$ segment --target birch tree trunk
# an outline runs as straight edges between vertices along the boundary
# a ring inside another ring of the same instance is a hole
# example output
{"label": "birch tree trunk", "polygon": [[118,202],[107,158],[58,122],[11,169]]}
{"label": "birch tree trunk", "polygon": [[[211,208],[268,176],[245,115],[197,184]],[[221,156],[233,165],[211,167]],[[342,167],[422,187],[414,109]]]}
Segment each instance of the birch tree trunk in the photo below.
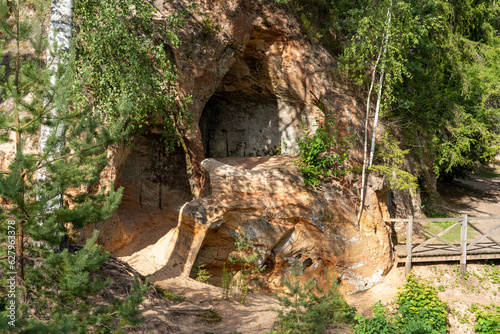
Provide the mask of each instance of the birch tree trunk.
{"label": "birch tree trunk", "polygon": [[381,97],[385,72],[385,67],[382,68],[379,84],[379,89],[377,97],[376,111],[375,111],[373,131],[370,153],[370,157],[367,165],[368,137],[369,113],[371,101],[371,96],[373,89],[377,68],[379,63],[384,61],[390,37],[390,31],[392,19],[392,0],[391,0],[387,15],[388,15],[384,46],[381,49],[378,55],[373,71],[371,83],[367,99],[367,106],[365,122],[364,141],[364,148],[363,163],[361,192],[360,205],[357,220],[357,228],[360,229],[360,222],[364,206],[367,184],[367,169],[372,166],[377,128]]}
{"label": "birch tree trunk", "polygon": [[366,182],[366,175],[367,163],[366,163],[368,152],[368,132],[369,120],[371,101],[371,94],[372,94],[375,81],[375,78],[378,65],[379,64],[382,52],[382,47],[379,53],[375,64],[373,70],[371,82],[367,98],[367,102],[365,118],[364,137],[364,147],[363,160],[362,177],[361,194],[360,203],[360,207],[357,218],[357,227],[359,230],[359,224],[361,216],[364,203],[365,196]]}
{"label": "birch tree trunk", "polygon": [[379,88],[377,98],[376,108],[374,118],[374,122],[372,138],[371,144],[370,157],[368,167],[369,168],[372,166],[374,153],[375,149],[377,129],[378,123],[379,113],[383,88],[384,79],[385,73],[385,66],[384,62],[387,51],[388,43],[390,38],[390,34],[392,18],[392,0],[391,0],[390,7],[388,14],[388,22],[386,38],[384,48],[382,55],[382,68],[379,83]]}
{"label": "birch tree trunk", "polygon": [[[73,0],[52,0],[49,30],[48,37],[47,68],[51,73],[50,83],[51,89],[55,90],[63,88],[59,83],[60,79],[57,74],[58,67],[66,65],[70,55],[72,35],[73,7]],[[65,101],[49,101],[53,104],[46,117],[56,124],[41,124],[38,150],[40,155],[44,155],[46,160],[50,160],[58,156],[64,146],[64,136],[65,128],[60,116],[66,111],[57,109],[65,107]],[[50,212],[62,205],[62,194],[48,203],[46,210]],[[49,177],[46,168],[41,168],[37,176],[37,180],[44,181]],[[48,139],[53,136],[57,141],[56,147],[47,147]],[[63,97],[55,92],[51,92],[56,96]]]}

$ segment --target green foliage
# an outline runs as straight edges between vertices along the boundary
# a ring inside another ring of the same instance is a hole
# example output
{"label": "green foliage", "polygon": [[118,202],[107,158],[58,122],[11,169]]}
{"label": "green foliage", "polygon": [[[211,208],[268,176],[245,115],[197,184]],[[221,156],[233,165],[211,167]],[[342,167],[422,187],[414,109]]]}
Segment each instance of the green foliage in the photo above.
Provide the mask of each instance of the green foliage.
{"label": "green foliage", "polygon": [[338,175],[349,172],[343,168],[343,164],[347,159],[348,155],[348,151],[351,145],[350,141],[346,138],[341,138],[337,136],[338,131],[335,127],[334,121],[330,121],[325,125],[321,124],[313,133],[305,126],[299,131],[297,141],[299,147],[301,160],[300,165],[305,184],[309,186],[317,185],[326,179],[331,176],[338,177]]}
{"label": "green foliage", "polygon": [[398,305],[398,310],[402,318],[409,328],[413,327],[422,326],[419,322],[425,323],[425,328],[432,329],[427,333],[445,333],[448,327],[446,323],[448,315],[448,307],[446,302],[441,301],[437,295],[437,290],[427,282],[422,280],[412,273],[407,278],[407,282],[398,294],[396,301]]}
{"label": "green foliage", "polygon": [[379,149],[377,156],[383,159],[384,163],[383,165],[372,165],[371,170],[384,176],[389,182],[392,189],[396,189],[402,191],[407,191],[413,193],[415,193],[418,186],[417,178],[411,174],[403,170],[405,156],[408,155],[410,150],[404,150],[400,149],[400,143],[394,139],[394,137],[385,131],[382,141],[378,147]]}
{"label": "green foliage", "polygon": [[374,317],[369,318],[359,315],[355,316],[358,323],[355,327],[355,333],[442,333],[446,333],[448,328],[447,324],[448,310],[447,303],[442,301],[438,298],[436,289],[427,282],[422,280],[414,274],[410,273],[407,278],[407,283],[400,289],[395,302],[397,306],[394,314],[390,314],[387,309],[382,306],[380,302],[374,305]]}
{"label": "green foliage", "polygon": [[[450,2],[445,0],[426,0],[418,2],[406,0],[349,1],[297,0],[275,0],[282,6],[290,11],[302,24],[304,32],[314,41],[319,41],[328,47],[331,53],[340,55],[340,70],[362,92],[368,90],[377,57],[383,47],[385,32],[390,32],[390,37],[386,57],[382,59],[375,74],[376,78],[385,70],[385,78],[381,110],[386,124],[395,124],[395,128],[405,130],[401,132],[402,151],[410,150],[409,154],[414,157],[416,171],[431,170],[431,175],[445,179],[465,177],[481,162],[490,161],[499,149],[500,119],[500,78],[498,74],[500,70],[500,4],[492,0],[467,0]],[[393,166],[384,166],[378,171],[389,176]],[[412,184],[410,175],[400,175],[398,179],[404,179],[406,184]],[[392,10],[392,21],[389,28],[387,20],[387,11]],[[311,182],[318,182],[314,175]]]}
{"label": "green foliage", "polygon": [[302,269],[302,265],[296,260],[291,268],[291,276],[287,276],[283,281],[285,288],[285,296],[278,298],[281,305],[289,311],[283,309],[277,310],[279,319],[278,324],[278,333],[321,333],[331,324],[352,321],[356,310],[348,306],[338,289],[338,285],[334,277],[326,273],[328,286],[326,290],[320,289],[315,280],[311,278],[306,283],[302,283],[299,279]]}
{"label": "green foliage", "polygon": [[157,285],[156,284],[155,288],[158,293],[163,297],[173,302],[182,302],[186,300],[186,298],[183,294],[179,295],[178,295],[174,293],[169,289],[162,288],[161,286]]}
{"label": "green foliage", "polygon": [[497,267],[495,267],[493,263],[490,266],[486,265],[484,267],[486,275],[487,275],[491,282],[492,283],[496,284],[500,284],[500,272]]}
{"label": "green foliage", "polygon": [[203,32],[206,34],[212,35],[216,35],[221,29],[216,22],[207,15],[209,14],[205,14],[202,22],[204,27]]}
{"label": "green foliage", "polygon": [[75,3],[74,13],[76,25],[76,45],[79,57],[78,62],[79,70],[88,75],[87,83],[96,109],[109,121],[122,117],[116,102],[122,100],[131,105],[131,113],[128,120],[136,133],[149,124],[162,127],[164,138],[169,149],[178,143],[175,124],[190,119],[185,107],[190,98],[180,96],[176,88],[177,72],[169,57],[168,50],[181,43],[174,30],[183,25],[184,11],[165,19],[165,26],[153,23],[154,7],[147,2],[136,0],[104,0],[100,1],[82,0]]}
{"label": "green foliage", "polygon": [[231,292],[233,284],[233,280],[234,272],[226,268],[226,264],[224,261],[223,265],[222,276],[222,282],[221,286],[223,290],[223,294],[222,298],[229,299],[231,295]]}
{"label": "green foliage", "polygon": [[[111,283],[102,279],[96,272],[108,258],[108,253],[102,253],[102,248],[96,244],[98,233],[94,232],[93,236],[87,240],[85,247],[74,253],[69,253],[67,249],[57,254],[53,250],[47,251],[45,258],[36,259],[36,266],[26,266],[25,280],[23,288],[26,301],[18,305],[17,312],[16,330],[22,333],[53,333],[57,332],[68,333],[87,333],[89,328],[94,328],[93,333],[106,333],[142,323],[143,319],[138,307],[142,302],[144,293],[151,289],[147,282],[143,283],[137,278],[127,297],[121,300],[116,297],[108,304],[96,304],[93,299]],[[0,316],[0,329],[13,330],[10,325],[1,326],[7,318],[8,312],[2,312]],[[22,298],[18,298],[16,302],[21,303]],[[6,284],[3,278],[1,284]]]}
{"label": "green foliage", "polygon": [[201,263],[194,267],[193,274],[194,279],[202,283],[207,283],[209,279],[211,276],[208,270],[204,268],[205,266],[205,264],[201,264]]}
{"label": "green foliage", "polygon": [[260,255],[254,248],[253,242],[248,238],[244,229],[242,229],[240,233],[236,234],[235,242],[236,250],[230,256],[229,261],[233,266],[239,268],[239,272],[232,270],[226,268],[226,263],[223,264],[222,281],[222,286],[224,293],[223,298],[227,299],[232,298],[242,304],[246,303],[246,298],[249,291],[249,283],[253,280],[255,275],[264,270],[265,266],[258,268],[254,263],[259,259]]}
{"label": "green foliage", "polygon": [[476,323],[474,327],[475,332],[483,334],[500,333],[500,307],[493,304],[492,306],[484,307],[488,309],[480,309],[478,306],[475,312],[475,317]]}
{"label": "green foliage", "polygon": [[349,1],[344,0],[274,0],[280,4],[296,17],[299,23],[301,23],[303,32],[311,41],[322,44],[329,50],[332,55],[339,55],[342,51],[346,36],[351,35],[355,29],[358,17],[368,2],[364,0]]}
{"label": "green foliage", "polygon": [[212,309],[212,310],[202,312],[200,316],[200,320],[209,324],[212,324],[220,322],[222,320],[222,316],[215,310]]}
{"label": "green foliage", "polygon": [[[64,246],[63,241],[70,225],[76,228],[110,217],[121,201],[122,189],[115,189],[114,185],[99,186],[99,175],[107,164],[107,147],[123,139],[127,132],[124,125],[128,115],[129,105],[120,98],[113,100],[113,105],[118,114],[113,120],[92,111],[89,97],[81,93],[85,91],[84,73],[77,71],[73,55],[50,50],[59,60],[57,71],[46,67],[47,43],[42,30],[50,9],[50,1],[24,1],[8,2],[2,0],[0,10],[0,28],[3,39],[1,45],[8,45],[10,50],[2,53],[2,64],[9,64],[7,72],[2,67],[0,79],[2,99],[11,101],[12,108],[4,107],[0,121],[0,139],[4,142],[14,142],[15,154],[8,168],[0,173],[0,245],[10,244],[14,249],[0,248],[0,269],[3,273],[16,271],[16,320],[14,328],[8,324],[7,312],[0,313],[0,330],[27,333],[86,333],[90,330],[96,333],[106,333],[137,324],[142,321],[138,307],[145,292],[149,289],[148,284],[136,280],[127,297],[122,300],[111,298],[108,303],[101,303],[103,291],[110,285],[96,274],[108,257],[96,243],[97,233],[93,234],[82,249],[72,254]],[[46,145],[36,152],[36,143],[42,125],[50,132]],[[6,286],[6,274],[0,280],[1,286]],[[6,260],[16,252],[16,261]]]}
{"label": "green foliage", "polygon": [[386,315],[387,309],[383,307],[380,301],[373,306],[374,312],[373,317],[369,318],[363,317],[365,316],[358,315],[354,318],[359,322],[355,326],[355,333],[380,334],[387,334],[398,333],[399,329],[398,325],[394,322]]}
{"label": "green foliage", "polygon": [[[420,146],[423,142],[426,147],[417,154],[426,156],[427,164],[438,177],[450,179],[457,177],[464,177],[480,162],[490,160],[498,150],[498,108],[496,104],[498,93],[499,44],[498,39],[498,21],[499,5],[489,1],[464,1],[453,3],[442,1],[429,1],[420,10],[414,9],[414,12],[437,23],[419,37],[419,42],[409,56],[405,66],[411,75],[396,91],[399,108],[390,112],[388,116],[399,121],[402,128],[413,127],[414,131],[407,134],[408,144]],[[481,24],[476,25],[478,20],[483,20]]]}

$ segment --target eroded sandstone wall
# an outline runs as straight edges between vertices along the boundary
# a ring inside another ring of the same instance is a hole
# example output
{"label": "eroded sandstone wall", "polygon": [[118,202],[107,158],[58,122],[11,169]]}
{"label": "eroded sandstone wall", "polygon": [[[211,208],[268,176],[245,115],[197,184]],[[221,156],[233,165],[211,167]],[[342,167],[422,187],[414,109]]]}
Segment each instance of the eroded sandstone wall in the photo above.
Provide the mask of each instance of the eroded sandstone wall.
{"label": "eroded sandstone wall", "polygon": [[[328,117],[335,117],[342,135],[352,135],[355,143],[362,143],[358,131],[362,125],[363,110],[352,93],[335,78],[334,73],[338,62],[320,45],[308,42],[304,37],[296,20],[269,0],[248,1],[244,0],[213,1],[203,0],[192,1],[182,0],[162,1],[158,0],[154,4],[160,12],[158,20],[180,10],[187,10],[186,23],[178,32],[182,43],[179,47],[168,46],[179,71],[179,87],[181,92],[192,97],[191,111],[193,118],[192,128],[183,132],[191,167],[193,192],[198,198],[203,196],[204,172],[200,162],[209,157],[270,155],[278,151],[284,154],[297,154],[297,131],[302,123],[312,128],[326,116],[318,109],[318,102],[325,104],[331,111]],[[356,146],[351,153],[353,158],[360,157]]]}
{"label": "eroded sandstone wall", "polygon": [[[290,263],[297,259],[303,264],[306,277],[321,277],[325,268],[333,268],[343,282],[345,291],[359,291],[377,282],[392,266],[391,231],[380,218],[388,217],[388,190],[381,179],[369,179],[365,213],[359,227],[355,225],[359,182],[326,185],[320,190],[307,189],[294,162],[297,151],[297,133],[302,124],[311,130],[326,119],[335,118],[340,137],[351,136],[353,144],[350,154],[350,165],[359,166],[365,109],[352,92],[335,77],[337,62],[322,46],[308,41],[294,18],[276,6],[272,0],[194,0],[154,0],[157,10],[156,21],[159,25],[172,13],[186,9],[185,25],[178,31],[182,44],[176,48],[165,41],[179,72],[179,91],[192,97],[192,124],[180,129],[187,151],[179,150],[167,155],[156,131],[134,138],[135,149],[117,146],[110,149],[110,163],[103,173],[100,186],[108,186],[108,180],[125,188],[123,201],[116,213],[109,220],[87,227],[87,235],[93,227],[101,230],[99,242],[125,259],[154,281],[189,274],[196,261],[218,269],[233,251],[236,236],[243,229],[261,255],[260,263],[269,263],[272,268],[271,283],[277,286]],[[0,151],[0,163],[4,168],[13,152]],[[328,107],[326,114],[317,107],[320,103]],[[267,157],[278,153],[285,156]]]}
{"label": "eroded sandstone wall", "polygon": [[[244,230],[261,255],[260,262],[270,264],[273,269],[269,280],[277,286],[290,263],[297,259],[303,264],[305,276],[321,277],[325,268],[332,268],[344,283],[344,290],[352,292],[362,290],[377,282],[392,266],[391,230],[381,219],[388,216],[388,188],[377,178],[370,179],[365,212],[359,227],[355,224],[359,182],[349,179],[347,184],[326,185],[319,191],[306,188],[294,160],[297,152],[297,134],[301,125],[311,129],[328,119],[335,119],[339,136],[352,138],[353,145],[350,154],[350,165],[359,166],[363,130],[364,108],[352,92],[338,81],[334,74],[338,63],[324,48],[305,39],[295,19],[274,5],[272,0],[247,1],[243,0],[216,1],[156,0],[158,22],[178,10],[187,10],[186,23],[179,32],[182,43],[178,48],[166,44],[179,71],[179,90],[192,98],[191,110],[193,123],[181,130],[187,153],[187,164],[183,168],[187,170],[192,193],[196,199],[186,204],[180,209],[176,227],[144,244],[142,249],[133,249],[129,246],[152,227],[145,223],[136,224],[135,235],[124,243],[119,253],[135,267],[154,281],[189,274],[195,262],[203,263],[217,271],[233,252],[236,235]],[[137,187],[138,181],[124,172],[121,181],[126,188],[125,201],[145,191],[152,206],[173,200],[159,196],[160,185],[150,180],[141,181],[143,186]],[[148,149],[139,147],[138,154],[145,155],[145,159],[136,159],[136,178],[143,180],[147,173]],[[125,216],[132,217],[145,208],[128,205]],[[172,188],[168,196],[179,196],[179,202],[188,198]],[[156,208],[160,213],[147,217],[160,217],[164,209]],[[327,113],[319,108],[320,103],[328,107]],[[259,157],[279,153],[286,156]],[[160,164],[158,168],[168,168]]]}
{"label": "eroded sandstone wall", "polygon": [[279,287],[283,276],[296,259],[303,265],[305,278],[314,277],[320,280],[325,278],[325,270],[329,269],[337,274],[346,292],[356,292],[370,287],[392,268],[391,232],[382,219],[388,215],[384,200],[388,195],[381,179],[371,178],[371,186],[367,193],[367,205],[359,231],[355,224],[355,209],[356,199],[346,195],[345,189],[337,184],[328,185],[320,190],[314,190],[305,186],[299,169],[294,163],[295,157],[279,157],[205,159],[201,165],[209,174],[211,195],[185,204],[181,210],[177,227],[151,246],[123,259],[154,281],[158,281],[177,276],[189,276],[194,263],[202,263],[213,273],[220,272],[223,265],[235,252],[235,242],[244,233],[259,255],[257,265],[267,264],[269,271],[267,277],[271,287]]}

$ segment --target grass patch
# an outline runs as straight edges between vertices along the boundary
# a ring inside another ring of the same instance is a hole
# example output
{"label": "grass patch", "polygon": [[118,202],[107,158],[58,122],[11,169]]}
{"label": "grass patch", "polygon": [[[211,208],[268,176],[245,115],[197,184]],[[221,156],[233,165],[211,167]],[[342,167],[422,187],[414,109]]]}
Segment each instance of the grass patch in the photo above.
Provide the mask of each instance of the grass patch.
{"label": "grass patch", "polygon": [[182,302],[186,300],[186,297],[181,294],[182,295],[178,295],[172,292],[171,290],[163,288],[158,285],[155,286],[155,287],[158,293],[163,297],[173,302]]}
{"label": "grass patch", "polygon": [[[457,223],[459,221],[451,221],[449,222],[432,222],[424,223],[423,226],[426,229],[436,235],[448,228]],[[461,226],[456,226],[455,228],[445,234],[441,238],[451,243],[456,244],[460,244],[461,232]],[[473,228],[467,227],[467,240],[471,240],[475,238],[479,234],[475,231],[471,229]],[[428,238],[432,238],[432,236],[428,235],[424,232],[420,232]],[[435,243],[443,243],[439,240],[436,240]]]}
{"label": "grass patch", "polygon": [[205,322],[209,324],[212,324],[220,322],[222,320],[222,316],[215,310],[210,310],[208,311],[202,312],[200,316],[201,321]]}

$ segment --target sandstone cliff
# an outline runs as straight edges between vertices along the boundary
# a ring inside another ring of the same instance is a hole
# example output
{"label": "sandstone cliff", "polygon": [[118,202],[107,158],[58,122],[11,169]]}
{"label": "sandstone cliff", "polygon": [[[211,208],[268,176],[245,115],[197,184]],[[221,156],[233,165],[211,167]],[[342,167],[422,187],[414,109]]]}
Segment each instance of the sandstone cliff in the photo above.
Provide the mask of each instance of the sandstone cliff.
{"label": "sandstone cliff", "polygon": [[[381,219],[388,216],[389,190],[381,179],[370,177],[365,210],[359,227],[355,222],[360,186],[355,176],[314,189],[307,188],[296,165],[297,133],[301,125],[313,129],[319,124],[334,117],[340,136],[350,136],[354,142],[350,152],[350,166],[359,167],[365,108],[352,91],[338,80],[336,59],[321,45],[308,41],[296,20],[269,0],[237,0],[219,1],[155,0],[157,24],[163,24],[167,16],[186,9],[185,23],[178,33],[182,43],[178,48],[164,43],[179,72],[179,91],[192,97],[192,124],[181,129],[184,147],[166,155],[160,134],[155,131],[134,138],[135,149],[114,146],[109,152],[110,163],[103,173],[101,187],[111,180],[125,189],[122,203],[111,219],[87,227],[86,235],[94,228],[101,230],[99,242],[156,281],[180,275],[188,276],[195,263],[203,263],[216,274],[232,252],[237,234],[246,231],[260,255],[259,263],[268,266],[267,276],[271,285],[278,286],[290,263],[297,259],[302,263],[306,277],[321,277],[325,268],[332,268],[343,282],[343,291],[359,291],[376,283],[392,267],[391,230]],[[11,153],[7,147],[0,154],[0,162],[5,165]]]}
{"label": "sandstone cliff", "polygon": [[[123,158],[114,158],[115,163],[109,169],[117,184],[125,187],[125,197],[116,215],[108,221],[97,225],[103,230],[101,242],[154,280],[189,274],[194,263],[203,263],[216,274],[234,249],[235,236],[242,231],[246,232],[269,269],[268,276],[271,285],[279,286],[281,277],[290,263],[296,258],[303,264],[306,276],[320,277],[325,268],[333,268],[344,283],[344,291],[355,291],[366,288],[377,282],[392,266],[391,230],[380,218],[389,216],[386,203],[388,192],[381,179],[371,178],[365,213],[358,231],[355,220],[359,189],[356,183],[328,185],[317,191],[306,188],[299,171],[293,162],[298,151],[296,140],[298,128],[304,124],[311,128],[331,117],[335,117],[340,135],[353,135],[354,145],[350,152],[351,165],[359,165],[362,127],[364,114],[363,107],[352,92],[335,78],[336,60],[320,45],[309,42],[302,34],[300,26],[292,16],[275,6],[273,1],[158,1],[154,3],[158,11],[157,20],[159,24],[169,15],[182,9],[187,10],[186,23],[178,32],[183,44],[176,48],[166,44],[179,71],[179,90],[192,98],[193,126],[182,131],[187,155],[184,164],[181,150],[167,155],[161,152],[161,144],[154,134],[137,138],[137,150],[117,152]],[[318,107],[319,102],[327,106],[330,112],[326,114]]]}

